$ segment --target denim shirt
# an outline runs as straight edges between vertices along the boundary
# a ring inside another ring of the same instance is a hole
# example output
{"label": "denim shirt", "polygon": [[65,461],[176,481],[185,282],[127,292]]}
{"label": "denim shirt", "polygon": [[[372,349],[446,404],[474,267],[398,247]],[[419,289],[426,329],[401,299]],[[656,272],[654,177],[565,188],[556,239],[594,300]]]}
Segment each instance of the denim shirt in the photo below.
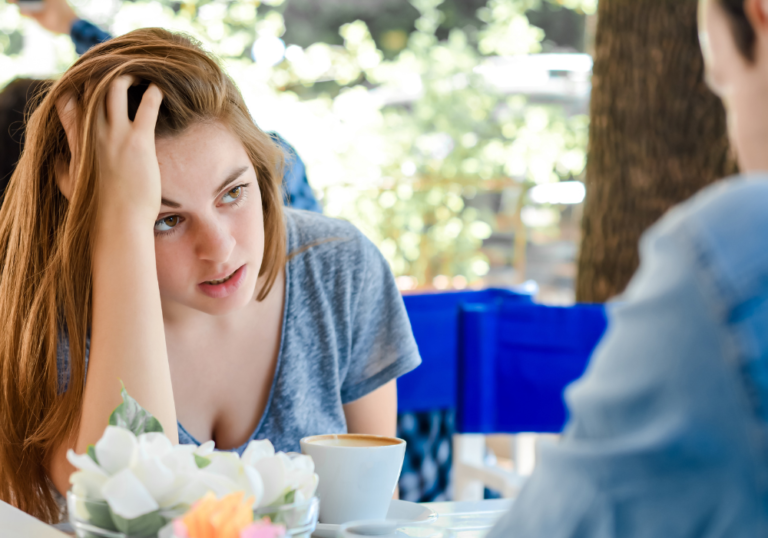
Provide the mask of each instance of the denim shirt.
{"label": "denim shirt", "polygon": [[641,265],[621,299],[609,307],[609,327],[584,376],[566,391],[570,419],[560,443],[541,447],[536,469],[508,514],[502,518],[487,538],[587,538],[759,537],[768,535],[768,215],[768,174],[755,174],[721,181],[670,212],[641,239]]}

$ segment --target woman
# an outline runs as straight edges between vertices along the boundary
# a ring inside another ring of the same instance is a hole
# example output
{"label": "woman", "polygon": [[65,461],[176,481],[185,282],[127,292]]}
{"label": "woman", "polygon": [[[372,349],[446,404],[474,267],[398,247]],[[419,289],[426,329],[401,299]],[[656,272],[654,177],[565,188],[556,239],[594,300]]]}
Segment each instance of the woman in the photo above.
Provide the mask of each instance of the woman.
{"label": "woman", "polygon": [[281,450],[297,450],[300,437],[317,433],[350,431],[394,435],[396,415],[395,378],[415,367],[420,361],[403,305],[385,261],[371,243],[349,224],[281,206],[279,150],[253,123],[239,93],[214,60],[188,39],[159,29],[145,29],[118,37],[89,50],[51,89],[29,121],[25,151],[8,188],[0,219],[0,362],[3,400],[0,404],[0,488],[2,498],[43,519],[56,520],[57,508],[50,484],[63,494],[72,470],[64,455],[70,447],[80,454],[104,432],[110,412],[120,403],[120,383],[160,421],[169,437],[185,444],[214,439],[219,449],[241,449],[252,438],[269,438]]}
{"label": "woman", "polygon": [[571,417],[560,445],[542,447],[538,467],[511,510],[490,534],[488,538],[727,537],[768,537],[768,227],[768,2],[764,0],[701,0],[700,31],[709,84],[726,105],[730,137],[743,174],[709,188],[671,212],[644,237],[641,244],[641,266],[620,302],[612,307],[609,330],[591,362],[586,375],[569,390],[567,398]]}

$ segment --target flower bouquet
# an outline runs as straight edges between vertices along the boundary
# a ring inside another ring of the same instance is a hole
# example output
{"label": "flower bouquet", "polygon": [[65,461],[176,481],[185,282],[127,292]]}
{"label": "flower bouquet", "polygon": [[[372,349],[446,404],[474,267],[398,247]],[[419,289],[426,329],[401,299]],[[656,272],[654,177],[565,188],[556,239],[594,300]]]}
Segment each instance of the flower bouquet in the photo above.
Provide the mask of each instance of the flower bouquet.
{"label": "flower bouquet", "polygon": [[[164,434],[159,421],[140,406],[122,387],[123,403],[116,408],[101,439],[84,454],[68,451],[67,458],[78,470],[69,477],[72,486],[68,494],[69,518],[78,536],[107,538],[172,536],[182,527],[173,520],[183,521],[187,513],[208,514],[222,524],[239,513],[237,521],[245,523],[240,531],[252,525],[256,513],[256,524],[265,537],[273,538],[274,529],[267,530],[269,525],[280,524],[286,533],[293,536],[311,534],[317,522],[318,502],[314,495],[318,480],[312,458],[298,454],[276,453],[269,440],[250,442],[243,454],[215,451],[213,440],[201,445],[174,445]],[[196,533],[199,525],[177,538],[231,538],[241,538],[240,534]],[[216,499],[229,499],[220,511],[215,503]],[[244,502],[251,518],[249,522],[242,518]],[[262,538],[253,530],[241,536]]]}

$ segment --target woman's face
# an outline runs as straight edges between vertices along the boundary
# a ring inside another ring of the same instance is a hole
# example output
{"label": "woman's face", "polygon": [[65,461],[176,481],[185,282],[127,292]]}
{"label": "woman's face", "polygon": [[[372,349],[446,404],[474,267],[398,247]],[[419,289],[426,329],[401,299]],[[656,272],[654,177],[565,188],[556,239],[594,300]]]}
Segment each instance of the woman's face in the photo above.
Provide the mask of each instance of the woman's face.
{"label": "woman's face", "polygon": [[244,307],[254,299],[258,276],[264,254],[264,227],[261,197],[255,170],[240,140],[221,123],[201,123],[192,126],[179,136],[157,139],[156,146],[162,185],[162,204],[155,227],[155,244],[158,278],[164,313],[171,316],[185,307],[215,315],[225,314]]}

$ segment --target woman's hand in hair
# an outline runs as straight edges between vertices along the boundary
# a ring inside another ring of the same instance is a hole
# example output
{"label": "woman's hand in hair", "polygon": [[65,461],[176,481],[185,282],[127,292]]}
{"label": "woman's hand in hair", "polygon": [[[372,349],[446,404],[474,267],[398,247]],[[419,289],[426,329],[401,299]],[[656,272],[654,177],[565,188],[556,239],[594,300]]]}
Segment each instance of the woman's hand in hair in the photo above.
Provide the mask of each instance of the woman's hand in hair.
{"label": "woman's hand in hair", "polygon": [[105,106],[100,106],[97,111],[97,154],[99,170],[99,225],[107,224],[112,221],[114,211],[121,217],[126,216],[126,210],[151,227],[156,219],[160,208],[161,200],[160,172],[156,154],[154,132],[159,110],[163,97],[159,88],[151,83],[144,93],[133,122],[128,117],[128,90],[135,80],[130,76],[120,76],[111,83],[105,101]]}

